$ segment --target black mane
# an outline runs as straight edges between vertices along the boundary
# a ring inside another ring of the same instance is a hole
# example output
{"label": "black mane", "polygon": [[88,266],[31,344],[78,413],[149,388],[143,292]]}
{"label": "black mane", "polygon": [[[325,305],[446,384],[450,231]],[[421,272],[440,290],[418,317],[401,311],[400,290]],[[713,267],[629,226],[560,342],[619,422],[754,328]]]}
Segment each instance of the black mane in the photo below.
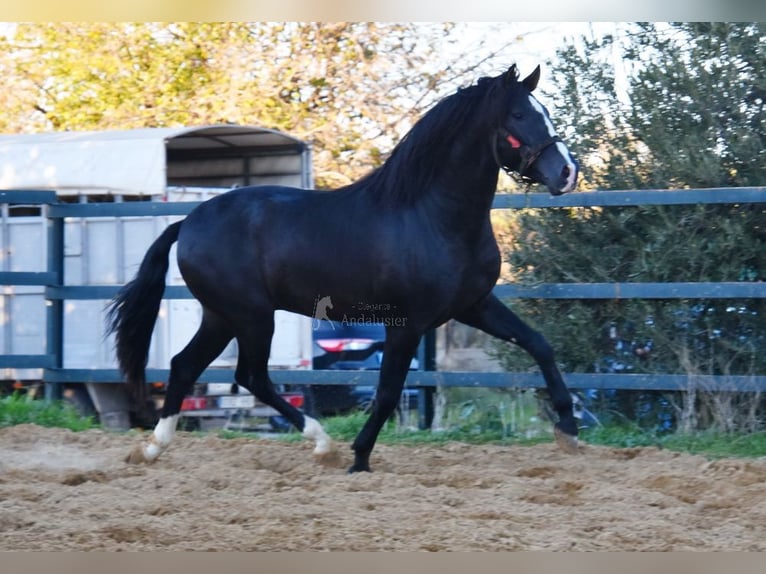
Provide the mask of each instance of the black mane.
{"label": "black mane", "polygon": [[[504,98],[497,97],[500,92],[504,93],[518,82],[518,74],[514,65],[501,77],[484,77],[479,79],[475,85],[463,88],[441,100],[422,117],[397,144],[384,164],[344,189],[348,191],[366,189],[384,204],[409,204],[426,189],[443,166],[444,161],[455,141],[463,137],[467,125],[499,122],[502,111],[498,105],[504,103]],[[483,116],[483,120],[476,121],[476,115]]]}

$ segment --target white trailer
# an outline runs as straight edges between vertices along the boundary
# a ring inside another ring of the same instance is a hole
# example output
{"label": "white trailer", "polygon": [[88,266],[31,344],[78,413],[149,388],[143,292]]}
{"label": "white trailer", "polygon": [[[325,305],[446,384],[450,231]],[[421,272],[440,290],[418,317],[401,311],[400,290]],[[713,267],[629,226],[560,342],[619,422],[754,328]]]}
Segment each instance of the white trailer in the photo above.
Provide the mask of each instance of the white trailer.
{"label": "white trailer", "polygon": [[[274,184],[308,188],[312,186],[310,148],[304,143],[282,132],[251,126],[221,125],[214,126],[0,136],[0,190],[54,190],[60,202],[202,201],[236,186]],[[64,228],[64,285],[118,285],[130,281],[149,245],[175,217],[67,218]],[[104,309],[107,301],[71,300],[64,301],[63,368],[89,369],[116,368],[111,339],[104,339]],[[3,205],[0,215],[0,271],[45,271],[47,263],[47,222],[43,208]],[[44,287],[5,286],[0,297],[0,311],[4,320],[0,329],[0,354],[36,354],[45,349],[46,319]],[[201,308],[194,299],[163,300],[151,346],[148,368],[168,368],[171,357],[187,343],[199,324]],[[311,369],[312,360],[311,319],[278,310],[275,317],[276,326],[269,365],[275,369]],[[114,426],[125,426],[121,385],[88,385],[89,394],[103,419],[115,418]],[[39,381],[40,369],[0,369],[0,380]],[[237,350],[232,343],[211,366],[235,367]],[[167,285],[183,285],[173,252]]]}

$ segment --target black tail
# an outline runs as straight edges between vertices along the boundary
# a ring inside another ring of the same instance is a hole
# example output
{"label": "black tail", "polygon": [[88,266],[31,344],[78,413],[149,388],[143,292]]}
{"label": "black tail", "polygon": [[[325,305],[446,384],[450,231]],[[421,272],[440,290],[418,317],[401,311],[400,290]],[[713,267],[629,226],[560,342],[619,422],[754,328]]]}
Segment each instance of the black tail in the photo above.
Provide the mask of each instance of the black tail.
{"label": "black tail", "polygon": [[146,380],[145,369],[147,363],[152,334],[165,288],[165,279],[169,264],[169,253],[173,243],[177,240],[182,220],[169,226],[149,248],[134,279],[125,285],[109,304],[107,311],[108,333],[116,333],[115,349],[119,366],[125,377],[129,393],[139,410],[145,408],[147,396],[145,385]]}

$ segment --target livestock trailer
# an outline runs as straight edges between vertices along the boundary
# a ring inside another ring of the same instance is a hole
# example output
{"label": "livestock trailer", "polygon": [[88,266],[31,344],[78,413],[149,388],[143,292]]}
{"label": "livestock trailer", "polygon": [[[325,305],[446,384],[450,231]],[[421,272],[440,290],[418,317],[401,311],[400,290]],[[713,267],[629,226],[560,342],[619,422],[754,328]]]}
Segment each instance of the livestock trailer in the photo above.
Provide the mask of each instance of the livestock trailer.
{"label": "livestock trailer", "polygon": [[[279,131],[252,126],[216,125],[199,127],[159,128],[89,132],[66,132],[0,136],[0,190],[54,190],[59,202],[75,203],[147,201],[155,202],[202,201],[238,186],[274,184],[308,188],[312,186],[310,146]],[[64,285],[121,285],[131,279],[149,245],[176,216],[137,216],[129,217],[67,217],[64,227]],[[98,369],[116,368],[111,338],[104,338],[104,311],[107,300],[68,300],[64,302],[63,368]],[[0,297],[0,354],[36,354],[46,346],[46,304],[43,286],[5,286]],[[45,271],[47,263],[45,206],[7,205],[0,206],[0,271]],[[148,368],[168,368],[171,357],[185,345],[198,326],[201,308],[194,299],[163,300],[151,345]],[[273,369],[310,369],[312,362],[311,319],[277,310],[275,332],[269,363]],[[86,398],[90,398],[108,426],[124,427],[126,415],[120,385],[88,383]],[[0,380],[26,384],[40,379],[40,369],[0,369]],[[236,365],[237,346],[233,342],[210,367],[227,368]],[[167,285],[183,285],[172,251]],[[249,399],[220,399],[217,404],[246,406]],[[190,403],[189,416],[205,410],[192,408],[200,401]],[[218,385],[216,393],[226,395]]]}

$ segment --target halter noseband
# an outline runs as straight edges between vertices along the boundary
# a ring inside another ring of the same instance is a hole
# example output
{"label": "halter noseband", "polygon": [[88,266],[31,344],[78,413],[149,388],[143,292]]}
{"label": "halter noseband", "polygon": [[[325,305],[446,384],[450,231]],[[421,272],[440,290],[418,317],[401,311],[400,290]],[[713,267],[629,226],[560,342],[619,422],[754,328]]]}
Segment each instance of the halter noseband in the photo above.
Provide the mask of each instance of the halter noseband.
{"label": "halter noseband", "polygon": [[534,146],[530,146],[523,143],[508,131],[504,129],[499,129],[499,135],[509,143],[513,149],[518,149],[521,156],[521,162],[518,171],[514,171],[503,164],[498,155],[496,142],[493,135],[493,151],[497,163],[500,168],[517,182],[529,184],[534,183],[532,179],[526,175],[527,171],[537,160],[544,150],[558,142],[562,141],[560,137],[556,136],[551,136]]}

